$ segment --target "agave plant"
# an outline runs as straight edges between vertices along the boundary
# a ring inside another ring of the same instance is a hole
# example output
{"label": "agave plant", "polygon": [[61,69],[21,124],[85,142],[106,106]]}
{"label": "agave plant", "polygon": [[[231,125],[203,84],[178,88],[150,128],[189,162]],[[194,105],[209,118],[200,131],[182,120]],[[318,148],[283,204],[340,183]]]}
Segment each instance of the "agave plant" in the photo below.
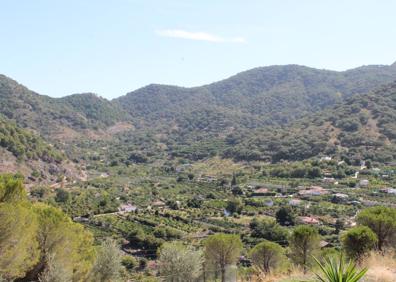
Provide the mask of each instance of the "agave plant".
{"label": "agave plant", "polygon": [[315,274],[320,282],[356,282],[361,281],[368,269],[366,268],[359,270],[354,262],[350,261],[348,263],[342,257],[338,258],[325,258],[323,263],[318,260],[314,258],[316,262],[319,266],[321,270],[322,274]]}

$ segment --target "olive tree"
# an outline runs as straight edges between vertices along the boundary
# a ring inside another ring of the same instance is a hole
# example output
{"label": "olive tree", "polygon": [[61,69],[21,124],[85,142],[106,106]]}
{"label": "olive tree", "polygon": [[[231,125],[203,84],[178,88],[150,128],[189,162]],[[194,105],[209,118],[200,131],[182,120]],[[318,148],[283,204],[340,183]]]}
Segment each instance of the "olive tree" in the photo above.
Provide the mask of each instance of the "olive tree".
{"label": "olive tree", "polygon": [[120,272],[122,268],[121,259],[122,261],[121,253],[115,241],[111,239],[106,239],[102,244],[97,256],[95,263],[93,267],[91,277],[92,275],[92,281],[103,282],[110,282],[115,281],[119,278]]}
{"label": "olive tree", "polygon": [[177,282],[181,282],[185,281],[188,282],[193,281],[199,277],[202,273],[203,257],[202,252],[198,250],[194,250],[191,246],[186,246],[179,242],[173,242],[171,243],[165,243],[159,248],[158,253],[159,260],[158,258],[160,276],[164,276],[164,281]]}

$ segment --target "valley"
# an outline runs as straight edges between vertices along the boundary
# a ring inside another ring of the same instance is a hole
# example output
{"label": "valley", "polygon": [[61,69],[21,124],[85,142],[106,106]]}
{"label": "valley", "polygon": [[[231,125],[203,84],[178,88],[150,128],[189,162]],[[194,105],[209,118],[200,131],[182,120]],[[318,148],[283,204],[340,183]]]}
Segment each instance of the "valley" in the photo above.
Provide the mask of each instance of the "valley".
{"label": "valley", "polygon": [[[256,280],[261,281],[299,281],[313,279],[312,260],[302,262],[296,258],[296,244],[292,240],[302,226],[312,233],[312,256],[321,257],[342,253],[348,246],[343,234],[369,224],[363,222],[364,212],[383,208],[392,223],[387,222],[390,232],[384,240],[384,248],[394,248],[396,196],[396,64],[388,66],[366,66],[342,72],[320,70],[296,65],[274,66],[249,70],[222,81],[200,87],[188,88],[153,84],[109,101],[92,93],[78,94],[57,98],[39,95],[6,76],[0,76],[0,171],[5,177],[1,184],[0,202],[26,208],[28,201],[37,214],[46,205],[64,215],[67,228],[84,228],[85,247],[110,246],[107,239],[112,238],[117,244],[120,281],[175,281],[171,273],[164,276],[161,264],[166,247],[178,250],[180,243],[190,251],[203,250],[210,264],[204,264],[190,281],[218,281],[225,278],[222,268],[209,259],[208,242],[217,236],[237,236],[241,246],[230,264],[236,265],[240,282],[264,276],[251,251],[262,242],[276,243],[284,255],[283,262],[272,266],[278,280]],[[38,276],[28,266],[17,272],[0,270],[6,281],[32,281],[26,279]],[[26,190],[26,200],[7,199],[8,192],[23,183]],[[86,254],[92,251],[87,249],[84,253],[76,252],[77,265],[96,265]],[[112,281],[89,277],[88,266],[70,281]],[[75,265],[61,257],[60,263]],[[364,250],[365,255],[374,249],[374,245]],[[300,266],[298,274],[285,275],[296,270]],[[389,271],[392,278],[396,273]]]}

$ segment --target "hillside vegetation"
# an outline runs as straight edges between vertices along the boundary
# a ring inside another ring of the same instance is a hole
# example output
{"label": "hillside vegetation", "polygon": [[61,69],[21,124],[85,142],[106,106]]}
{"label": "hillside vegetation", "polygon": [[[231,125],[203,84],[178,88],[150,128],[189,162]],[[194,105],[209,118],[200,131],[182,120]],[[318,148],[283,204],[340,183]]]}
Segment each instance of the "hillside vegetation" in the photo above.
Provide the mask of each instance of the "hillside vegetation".
{"label": "hillside vegetation", "polygon": [[38,131],[45,137],[52,138],[65,131],[73,131],[82,132],[86,129],[93,129],[104,128],[122,119],[123,115],[121,110],[108,101],[95,95],[91,94],[73,95],[63,98],[53,98],[35,93],[6,76],[0,75],[0,113],[7,118],[15,121],[19,126],[24,127]]}
{"label": "hillside vegetation", "polygon": [[152,85],[142,88],[116,99],[129,113],[135,117],[155,121],[171,121],[185,118],[196,113],[203,113],[208,110],[236,116],[243,116],[257,120],[264,124],[281,124],[293,120],[297,117],[323,109],[353,95],[366,93],[379,86],[393,81],[396,77],[396,66],[367,66],[343,72],[320,70],[297,65],[286,65],[257,68],[240,73],[225,80],[204,86],[191,88],[186,88],[163,85]]}
{"label": "hillside vegetation", "polygon": [[0,77],[0,173],[0,200],[0,281],[29,282],[110,281],[290,281],[328,281],[329,272],[340,272],[347,281],[395,281],[396,203],[396,146],[396,66],[368,66],[344,72],[335,72],[290,65],[255,69],[213,84],[192,88],[150,85],[111,102],[90,93],[53,98],[37,94],[5,77]]}
{"label": "hillside vegetation", "polygon": [[24,160],[39,159],[50,163],[55,162],[60,162],[65,156],[60,152],[51,146],[36,134],[24,129],[20,128],[16,124],[5,119],[0,116],[0,147],[2,147],[11,153],[20,160]]}
{"label": "hillside vegetation", "polygon": [[300,160],[319,155],[337,155],[359,160],[364,159],[370,159],[382,162],[390,162],[396,158],[395,142],[396,98],[396,83],[392,83],[370,94],[350,97],[332,108],[313,115],[309,115],[286,126],[276,128],[269,127],[254,131],[247,131],[229,135],[225,138],[234,145],[229,156],[235,155],[245,148],[251,148],[257,152],[257,157],[267,156],[274,162],[282,160]]}

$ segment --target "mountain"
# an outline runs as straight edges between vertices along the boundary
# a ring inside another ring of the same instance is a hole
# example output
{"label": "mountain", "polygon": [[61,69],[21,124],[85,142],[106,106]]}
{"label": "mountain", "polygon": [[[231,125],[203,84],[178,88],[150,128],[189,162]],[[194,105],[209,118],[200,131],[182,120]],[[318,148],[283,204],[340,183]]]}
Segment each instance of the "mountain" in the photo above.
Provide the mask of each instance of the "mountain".
{"label": "mountain", "polygon": [[107,127],[115,124],[116,122],[127,119],[127,114],[119,107],[115,104],[107,100],[92,93],[85,93],[81,94],[77,94],[71,95],[58,99],[57,102],[65,105],[72,109],[73,112],[78,114],[82,116],[92,125],[101,126],[101,125]]}
{"label": "mountain", "polygon": [[15,173],[22,173],[26,178],[28,182],[45,182],[52,183],[58,180],[60,176],[66,176],[74,179],[83,177],[81,170],[77,169],[76,165],[69,161],[64,153],[44,140],[38,135],[26,129],[21,128],[14,122],[0,116],[0,173]]}
{"label": "mountain", "polygon": [[64,157],[61,153],[48,144],[39,136],[27,130],[21,128],[14,123],[4,118],[0,117],[0,146],[10,152],[16,157],[21,160],[28,159],[40,159],[46,161],[50,163],[55,162],[60,162]]}
{"label": "mountain", "polygon": [[396,161],[396,81],[370,93],[351,97],[333,107],[320,112],[306,116],[282,127],[267,127],[251,131],[245,131],[227,136],[225,140],[232,140],[232,147],[224,150],[225,156],[234,158],[247,159],[251,156],[243,154],[247,148],[256,153],[252,156],[262,158],[276,162],[283,160],[301,160],[320,155],[328,155],[337,156],[358,162],[362,159],[369,159],[383,163]]}
{"label": "mountain", "polygon": [[[174,157],[185,157],[195,160],[217,155],[238,160],[259,160],[278,161],[283,159],[292,160],[299,160],[327,152],[326,141],[322,140],[323,136],[312,134],[308,130],[301,130],[301,138],[288,138],[288,131],[299,128],[298,119],[306,120],[313,116],[321,118],[323,112],[352,98],[358,99],[383,85],[396,80],[396,65],[386,66],[381,65],[365,66],[342,72],[315,69],[296,65],[287,65],[258,68],[243,72],[222,81],[199,87],[189,88],[155,84],[144,87],[114,100],[130,114],[137,128],[132,134],[128,133],[123,137],[123,142],[140,147],[141,140],[150,139],[150,148],[167,148],[166,153]],[[144,145],[143,151],[148,155],[153,155],[157,149],[149,149]],[[281,142],[287,142],[287,146],[281,146]],[[305,143],[305,134],[310,141]],[[310,149],[314,143],[314,149]],[[290,150],[284,148],[288,146]]]}
{"label": "mountain", "polygon": [[238,160],[263,160],[276,162],[283,160],[299,160],[325,154],[337,154],[354,158],[364,155],[368,158],[383,160],[393,160],[394,140],[393,91],[394,83],[384,89],[380,87],[396,80],[396,64],[389,66],[381,65],[361,67],[341,72],[322,70],[296,65],[262,67],[243,72],[222,81],[198,87],[189,88],[152,84],[110,101],[91,93],[76,94],[60,98],[53,98],[37,94],[7,77],[0,75],[0,114],[4,115],[7,122],[13,122],[19,127],[41,136],[46,140],[56,144],[62,143],[62,147],[73,160],[80,155],[75,146],[70,151],[67,142],[82,138],[109,142],[114,154],[119,156],[132,155],[144,159],[155,157],[185,157],[195,160],[217,155]]}
{"label": "mountain", "polygon": [[115,105],[108,101],[93,94],[72,95],[64,98],[53,98],[35,93],[13,80],[3,75],[0,75],[0,114],[2,114],[7,118],[16,122],[19,126],[33,130],[38,132],[45,137],[51,139],[63,139],[67,137],[77,136],[86,134],[86,130],[97,130],[113,125],[117,122],[126,119],[126,114]]}
{"label": "mountain", "polygon": [[119,104],[134,117],[150,121],[173,122],[178,119],[195,112],[210,110],[222,113],[229,113],[253,119],[257,119],[264,124],[283,124],[309,113],[315,112],[333,105],[337,102],[351,96],[366,93],[384,84],[389,83],[396,79],[396,66],[366,66],[342,72],[315,69],[297,65],[288,65],[284,66],[274,66],[258,68],[243,72],[222,81],[200,87],[186,88],[163,85],[150,85],[137,90],[115,100]]}

